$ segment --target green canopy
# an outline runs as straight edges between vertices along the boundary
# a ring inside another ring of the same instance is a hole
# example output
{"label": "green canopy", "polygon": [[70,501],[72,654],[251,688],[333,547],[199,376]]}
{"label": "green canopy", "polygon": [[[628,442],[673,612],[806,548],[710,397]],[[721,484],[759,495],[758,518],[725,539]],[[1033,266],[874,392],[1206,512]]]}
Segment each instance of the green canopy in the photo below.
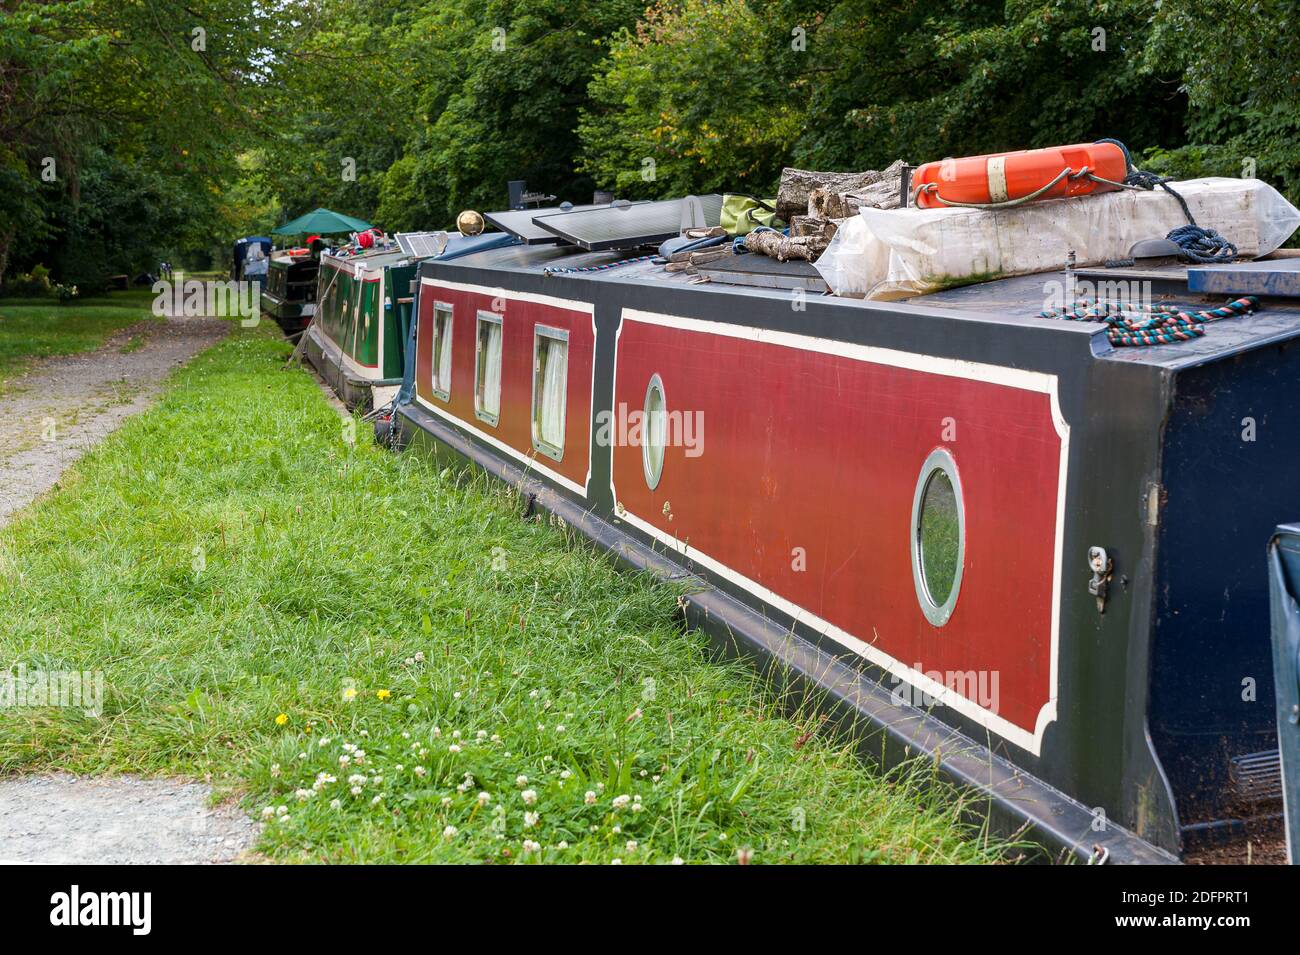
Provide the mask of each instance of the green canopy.
{"label": "green canopy", "polygon": [[325,235],[358,232],[372,228],[371,224],[356,218],[322,208],[318,208],[272,230],[274,234],[283,235],[316,234]]}

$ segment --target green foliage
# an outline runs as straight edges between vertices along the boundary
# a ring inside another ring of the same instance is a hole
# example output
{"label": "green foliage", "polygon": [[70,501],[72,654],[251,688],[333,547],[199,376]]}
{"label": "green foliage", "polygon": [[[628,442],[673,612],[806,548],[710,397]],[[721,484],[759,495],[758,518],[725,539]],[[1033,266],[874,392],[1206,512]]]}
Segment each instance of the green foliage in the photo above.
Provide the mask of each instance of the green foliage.
{"label": "green foliage", "polygon": [[648,8],[635,29],[617,35],[589,88],[592,104],[583,111],[578,133],[583,141],[582,169],[624,197],[654,197],[718,191],[772,193],[791,145],[800,136],[804,118],[787,79],[767,56],[766,26],[745,0],[667,0]]}

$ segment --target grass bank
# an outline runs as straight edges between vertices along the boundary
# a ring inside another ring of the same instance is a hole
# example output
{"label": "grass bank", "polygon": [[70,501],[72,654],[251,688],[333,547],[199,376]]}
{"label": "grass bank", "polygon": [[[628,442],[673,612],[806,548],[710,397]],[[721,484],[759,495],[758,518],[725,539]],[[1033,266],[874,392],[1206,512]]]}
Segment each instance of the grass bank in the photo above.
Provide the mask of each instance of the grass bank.
{"label": "grass bank", "polygon": [[98,348],[112,333],[144,320],[153,318],[150,307],[153,293],[145,289],[113,293],[61,305],[49,299],[0,299],[0,383],[19,374],[31,359],[86,352]]}
{"label": "grass bank", "polygon": [[783,717],[748,668],[710,661],[702,638],[675,625],[675,594],[666,587],[616,571],[606,558],[542,522],[524,522],[503,488],[375,448],[360,428],[355,443],[307,374],[280,370],[289,347],[266,324],[234,336],[176,372],[162,403],[115,434],[65,476],[63,489],[0,534],[0,660],[34,671],[103,671],[106,697],[98,718],[67,706],[0,710],[0,773],[66,769],[81,773],[180,774],[204,778],[266,820],[260,849],[283,861],[812,862],[972,862],[998,858],[999,849],[959,822],[959,808],[909,774],[873,775],[810,718]]}

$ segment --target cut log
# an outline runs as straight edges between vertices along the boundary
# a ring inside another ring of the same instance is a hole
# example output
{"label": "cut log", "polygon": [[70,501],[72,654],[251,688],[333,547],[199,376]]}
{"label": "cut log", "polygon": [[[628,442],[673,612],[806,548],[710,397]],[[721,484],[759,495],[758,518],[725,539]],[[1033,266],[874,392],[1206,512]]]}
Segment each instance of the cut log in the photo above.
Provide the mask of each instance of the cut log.
{"label": "cut log", "polygon": [[798,236],[788,237],[779,232],[767,230],[751,232],[745,236],[744,245],[753,252],[769,256],[780,261],[799,259],[811,262],[816,260],[829,244],[829,240],[820,235]]}
{"label": "cut log", "polygon": [[[811,212],[809,200],[814,190],[821,190],[829,194],[861,196],[859,204],[883,208],[897,207],[904,162],[898,159],[884,170],[871,170],[853,173],[808,171],[789,167],[783,169],[776,203],[777,215],[788,222],[796,215],[806,215]],[[891,187],[893,194],[892,205],[882,204],[889,201]],[[822,216],[828,218],[841,218],[845,216]]]}
{"label": "cut log", "polygon": [[790,221],[790,229],[791,237],[802,237],[819,236],[824,238],[828,244],[833,237],[839,225],[843,220],[843,216],[835,219],[827,218],[818,218],[811,216],[795,216]]}

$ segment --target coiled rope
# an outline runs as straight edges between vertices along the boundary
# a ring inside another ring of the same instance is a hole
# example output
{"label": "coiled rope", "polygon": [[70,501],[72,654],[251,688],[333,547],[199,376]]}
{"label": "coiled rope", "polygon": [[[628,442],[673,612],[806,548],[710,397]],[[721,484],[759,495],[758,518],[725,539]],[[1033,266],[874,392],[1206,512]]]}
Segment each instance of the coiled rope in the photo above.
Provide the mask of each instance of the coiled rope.
{"label": "coiled rope", "polygon": [[[1123,151],[1127,172],[1123,183],[1117,183],[1089,173],[1090,178],[1094,181],[1121,188],[1149,191],[1159,187],[1176,199],[1188,221],[1188,225],[1172,229],[1165,237],[1179,246],[1181,258],[1195,263],[1206,264],[1231,261],[1238,256],[1238,248],[1213,229],[1201,227],[1197,224],[1184,197],[1168,184],[1172,178],[1136,169],[1133,165],[1130,152],[1124,143],[1116,139],[1104,138],[1095,142],[1116,145]],[[1124,260],[1123,264],[1132,265],[1133,260]]]}
{"label": "coiled rope", "polygon": [[1259,302],[1256,296],[1247,296],[1230,301],[1218,308],[1188,312],[1167,304],[1141,305],[1119,302],[1081,300],[1073,307],[1046,310],[1039,314],[1042,318],[1102,323],[1106,324],[1109,342],[1116,347],[1149,346],[1190,340],[1204,336],[1206,324],[1226,318],[1250,314],[1258,310]]}

